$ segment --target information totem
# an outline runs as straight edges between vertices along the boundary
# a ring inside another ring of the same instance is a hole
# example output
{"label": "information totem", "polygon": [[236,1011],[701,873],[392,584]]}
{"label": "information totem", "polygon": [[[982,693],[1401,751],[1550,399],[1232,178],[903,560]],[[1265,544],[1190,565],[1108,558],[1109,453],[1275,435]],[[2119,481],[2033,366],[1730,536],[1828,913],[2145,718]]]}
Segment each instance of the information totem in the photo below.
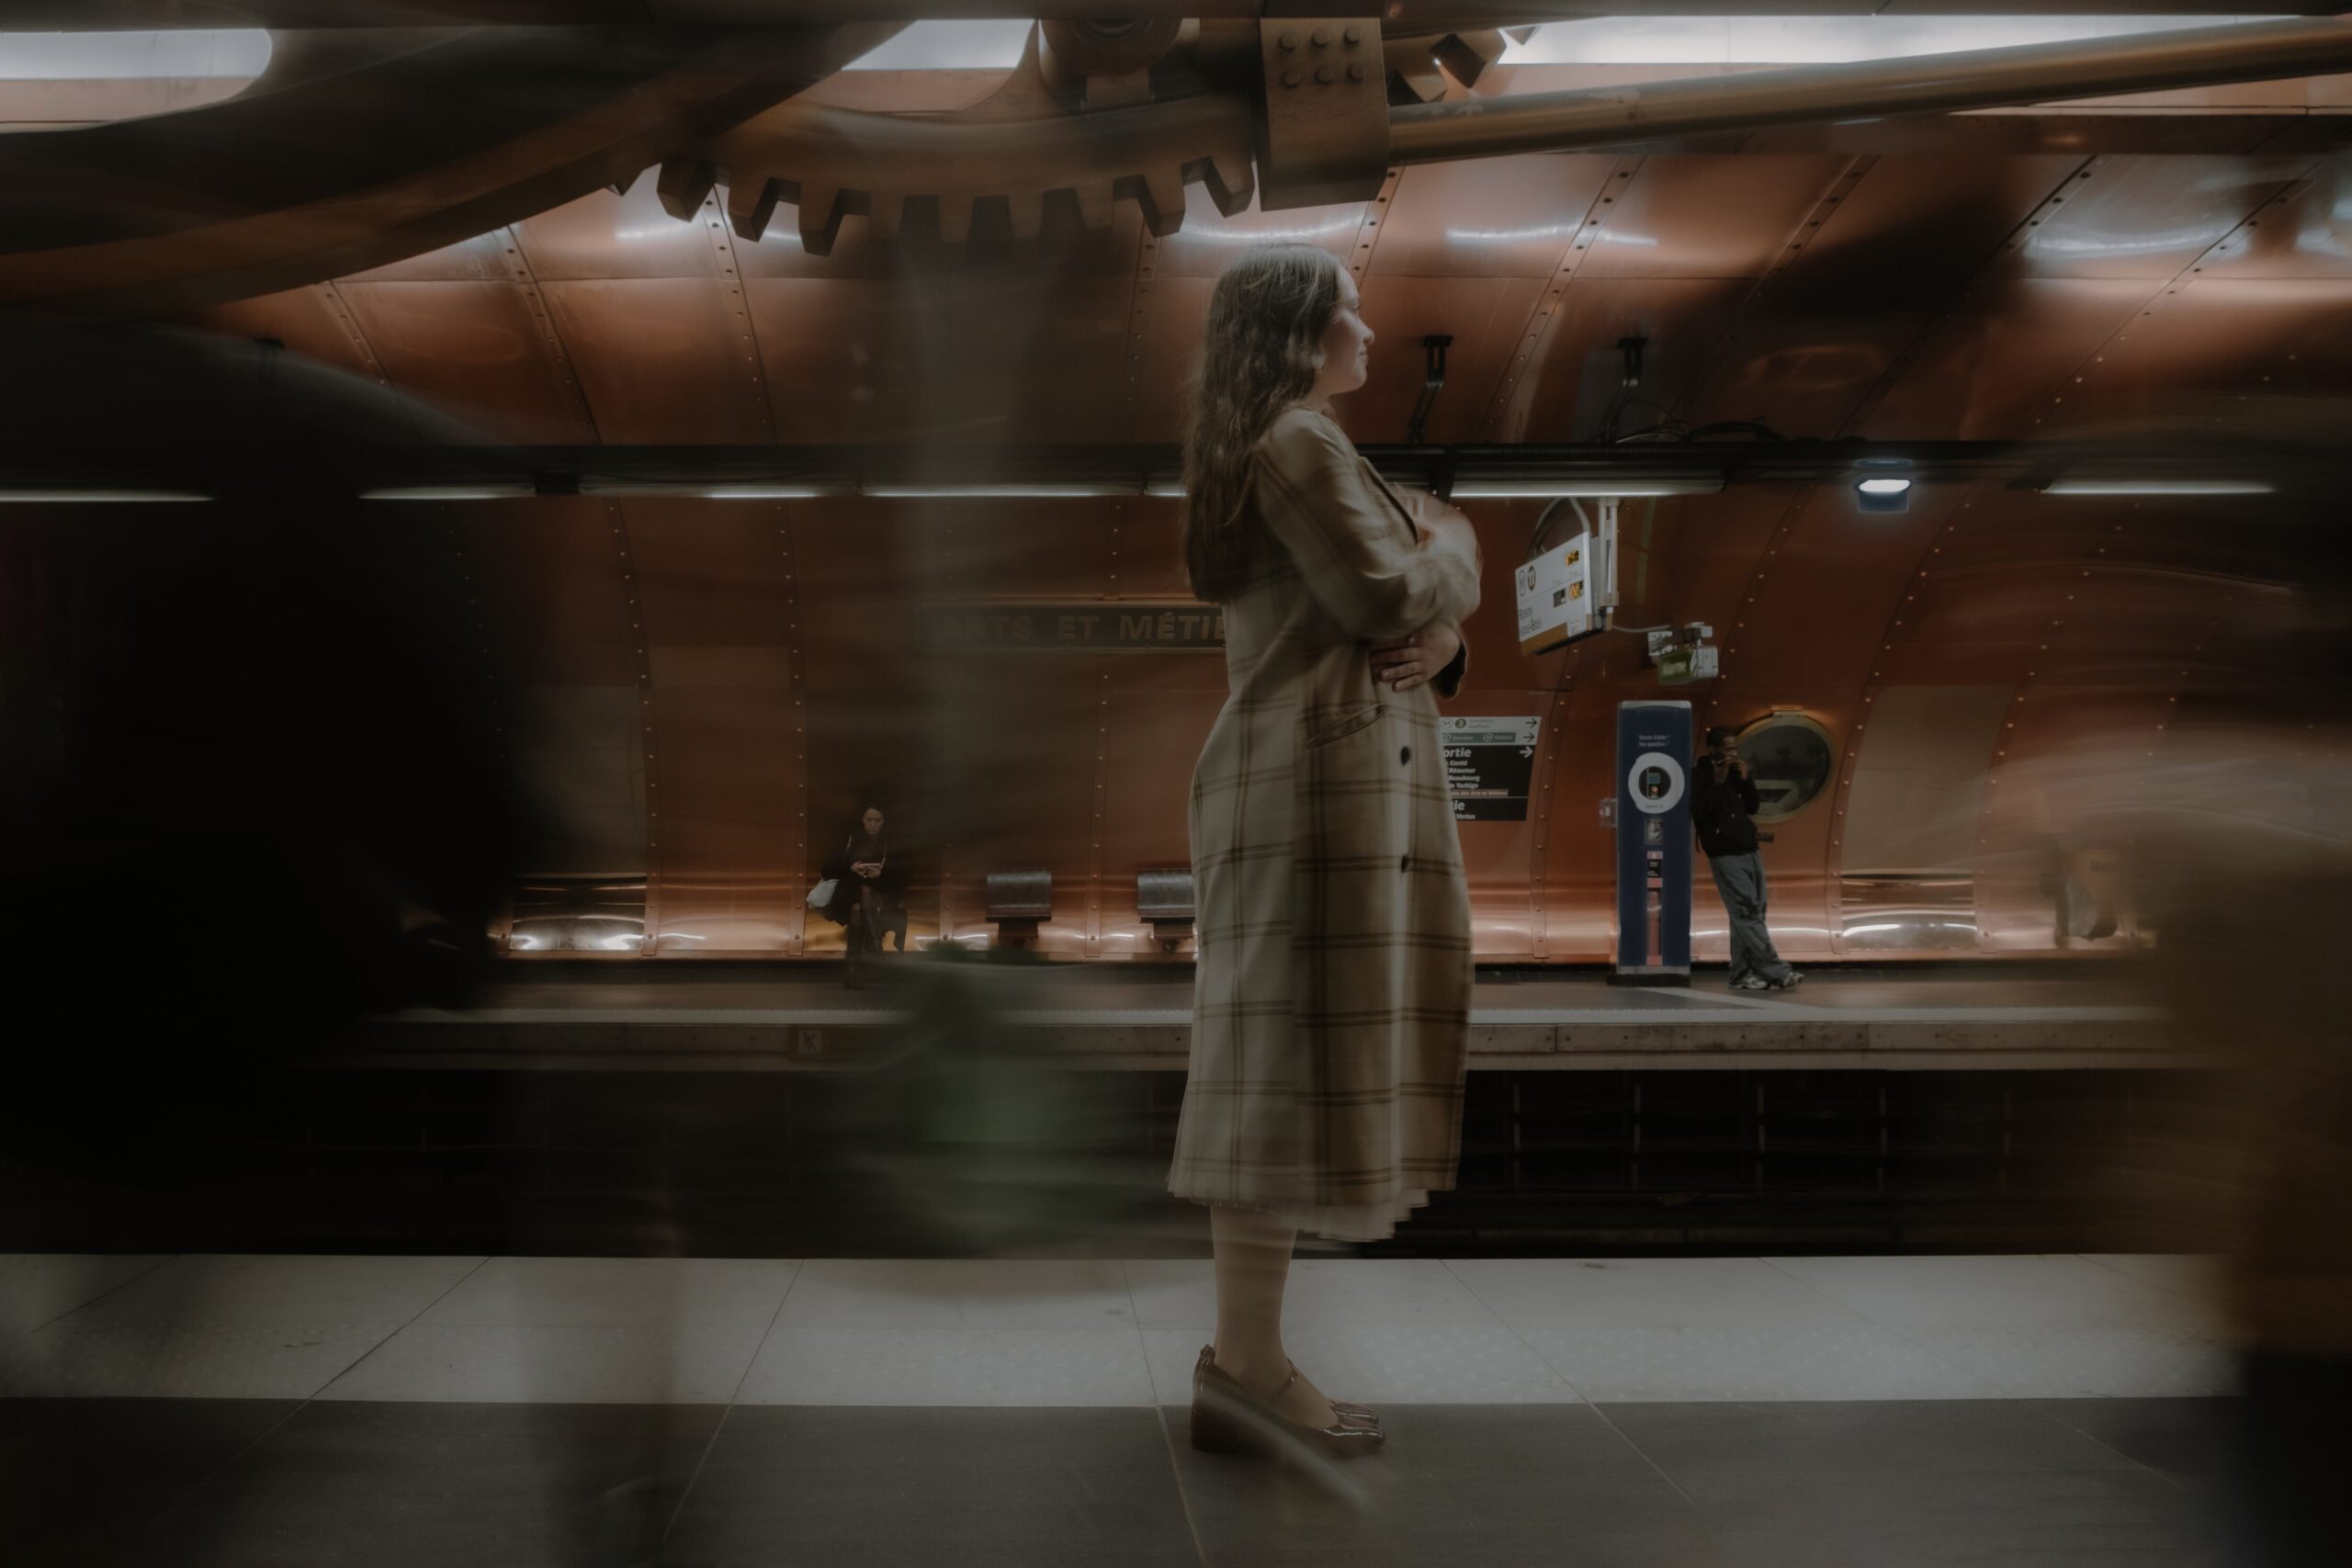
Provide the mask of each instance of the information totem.
{"label": "information totem", "polygon": [[1617,948],[1613,979],[1620,984],[1688,985],[1690,976],[1693,844],[1690,813],[1690,768],[1693,754],[1691,705],[1685,701],[1634,701],[1619,705],[1616,750],[1618,794],[1616,811]]}

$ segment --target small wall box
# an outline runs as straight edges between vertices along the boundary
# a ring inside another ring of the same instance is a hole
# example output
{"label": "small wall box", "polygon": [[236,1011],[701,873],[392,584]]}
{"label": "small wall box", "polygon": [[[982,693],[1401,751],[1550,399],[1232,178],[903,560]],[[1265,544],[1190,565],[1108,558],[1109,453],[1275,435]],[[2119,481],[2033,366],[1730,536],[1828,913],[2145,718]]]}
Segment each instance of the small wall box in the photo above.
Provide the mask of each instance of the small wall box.
{"label": "small wall box", "polygon": [[1583,533],[1525,561],[1516,570],[1518,632],[1522,653],[1529,656],[1547,652],[1602,629],[1602,616],[1596,609],[1590,558],[1593,541],[1590,535]]}

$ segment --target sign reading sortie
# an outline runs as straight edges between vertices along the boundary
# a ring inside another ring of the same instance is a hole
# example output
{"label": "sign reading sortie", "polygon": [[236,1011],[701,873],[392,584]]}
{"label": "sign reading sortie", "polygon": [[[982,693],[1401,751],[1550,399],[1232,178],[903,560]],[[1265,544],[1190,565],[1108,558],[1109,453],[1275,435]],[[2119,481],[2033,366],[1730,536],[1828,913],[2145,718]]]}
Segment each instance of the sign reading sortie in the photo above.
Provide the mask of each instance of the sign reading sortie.
{"label": "sign reading sortie", "polygon": [[1012,650],[1063,651],[1212,649],[1223,648],[1225,631],[1223,608],[1209,604],[1112,603],[1015,604],[931,604],[922,606],[922,647],[933,651]]}
{"label": "sign reading sortie", "polygon": [[1525,821],[1541,725],[1539,716],[1481,716],[1441,715],[1439,724],[1448,789],[1457,821]]}

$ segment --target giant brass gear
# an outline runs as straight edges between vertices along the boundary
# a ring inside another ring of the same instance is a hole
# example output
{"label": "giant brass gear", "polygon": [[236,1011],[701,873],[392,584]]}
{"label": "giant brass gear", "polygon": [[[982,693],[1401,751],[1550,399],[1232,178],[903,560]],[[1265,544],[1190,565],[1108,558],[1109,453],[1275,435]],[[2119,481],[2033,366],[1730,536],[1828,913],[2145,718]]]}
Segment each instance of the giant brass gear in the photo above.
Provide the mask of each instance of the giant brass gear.
{"label": "giant brass gear", "polygon": [[[695,216],[716,186],[725,187],[728,218],[738,235],[756,242],[783,201],[797,209],[800,244],[812,254],[830,253],[846,216],[862,216],[878,241],[922,231],[952,243],[969,239],[976,216],[996,208],[1014,239],[1036,238],[1057,209],[1088,230],[1108,227],[1115,201],[1134,200],[1151,233],[1165,236],[1182,226],[1188,184],[1203,184],[1222,214],[1244,211],[1257,194],[1256,165],[1263,151],[1260,28],[1256,22],[1050,21],[1033,28],[1022,59],[1005,83],[984,102],[951,113],[890,114],[838,108],[795,98],[662,165],[658,188],[666,209],[682,220]],[[1375,103],[1421,102],[1443,94],[1448,75],[1467,86],[1501,53],[1507,41],[1501,29],[1381,36],[1375,25],[1347,27],[1348,41],[1363,45],[1356,82],[1376,69]]]}

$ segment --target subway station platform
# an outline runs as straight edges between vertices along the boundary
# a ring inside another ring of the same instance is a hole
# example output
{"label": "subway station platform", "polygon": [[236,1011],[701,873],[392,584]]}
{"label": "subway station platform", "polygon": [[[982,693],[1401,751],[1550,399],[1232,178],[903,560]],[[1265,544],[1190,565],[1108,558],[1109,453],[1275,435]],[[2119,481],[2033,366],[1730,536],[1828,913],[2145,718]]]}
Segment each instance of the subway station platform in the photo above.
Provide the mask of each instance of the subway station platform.
{"label": "subway station platform", "polygon": [[[476,1007],[461,1011],[418,1010],[368,1021],[320,1056],[319,1065],[369,1067],[780,1072],[854,1068],[899,1048],[911,1024],[933,1016],[989,1019],[1006,1047],[1056,1056],[1082,1068],[1166,1070],[1184,1066],[1193,987],[1189,964],[1096,965],[948,963],[916,953],[878,963],[871,989],[844,990],[837,965],[524,962],[506,964]],[[2117,964],[1866,965],[1813,971],[1793,993],[1730,992],[1721,968],[1701,969],[1689,987],[1618,986],[1598,971],[1482,971],[1474,995],[1470,1044],[1473,1069],[1745,1068],[2078,1069],[2211,1066],[2210,1061],[2167,1044],[2161,1023]]]}
{"label": "subway station platform", "polygon": [[904,1260],[46,1255],[0,1258],[0,1469],[15,1562],[145,1564],[676,1564],[1575,1563],[1696,1568],[2228,1563],[2233,1359],[2204,1302],[2208,1262],[2179,1255],[1300,1260],[1289,1292],[1290,1347],[1326,1389],[1379,1405],[1391,1438],[1384,1454],[1323,1472],[1193,1453],[1184,1441],[1188,1371],[1213,1322],[1209,1265],[1204,1259]]}

